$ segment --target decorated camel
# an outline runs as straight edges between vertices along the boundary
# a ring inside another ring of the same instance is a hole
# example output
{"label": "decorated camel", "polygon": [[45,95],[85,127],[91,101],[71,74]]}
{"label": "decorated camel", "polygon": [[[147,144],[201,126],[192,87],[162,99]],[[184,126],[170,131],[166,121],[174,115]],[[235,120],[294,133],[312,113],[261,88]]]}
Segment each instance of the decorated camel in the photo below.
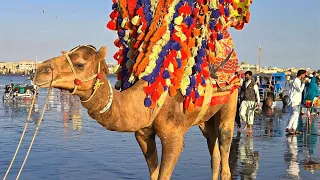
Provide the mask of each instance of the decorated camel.
{"label": "decorated camel", "polygon": [[[165,180],[170,179],[183,147],[185,134],[190,127],[198,125],[207,141],[210,154],[213,175],[211,179],[217,179],[220,173],[221,179],[230,179],[230,171],[228,162],[231,142],[233,134],[238,92],[239,80],[234,74],[239,65],[232,40],[227,30],[229,26],[240,30],[249,20],[249,12],[250,0],[158,0],[140,0],[136,1],[126,0],[114,0],[113,10],[110,16],[111,20],[107,25],[108,29],[116,30],[119,36],[114,44],[120,49],[113,57],[119,62],[116,70],[118,81],[113,88],[107,78],[108,70],[105,60],[107,48],[102,46],[98,51],[91,45],[78,46],[68,52],[63,51],[61,55],[45,61],[38,67],[34,83],[43,88],[51,87],[68,90],[74,94],[79,96],[89,115],[105,128],[112,131],[127,132],[134,132],[146,160],[152,180]],[[162,151],[161,163],[159,164],[155,139],[156,135],[161,139]]]}

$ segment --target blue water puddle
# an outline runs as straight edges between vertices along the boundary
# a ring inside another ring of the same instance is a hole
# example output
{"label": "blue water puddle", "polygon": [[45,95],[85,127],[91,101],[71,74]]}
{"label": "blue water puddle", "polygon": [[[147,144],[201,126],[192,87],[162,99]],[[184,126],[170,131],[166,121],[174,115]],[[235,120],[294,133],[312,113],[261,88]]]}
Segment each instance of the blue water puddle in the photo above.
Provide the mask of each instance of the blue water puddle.
{"label": "blue water puddle", "polygon": [[[140,180],[149,179],[147,165],[133,134],[112,132],[106,130],[88,116],[86,110],[80,107],[79,99],[61,96],[60,92],[55,90],[52,95],[45,117],[22,175],[20,179],[29,180],[39,179],[46,180],[66,179],[70,180],[101,179],[135,179]],[[254,124],[252,137],[235,128],[230,155],[230,166],[233,179],[316,179],[320,176],[319,165],[313,165],[320,161],[319,135],[320,117],[314,119],[312,135],[304,135],[285,137],[285,129],[289,113],[284,114],[276,115],[272,118],[257,117]],[[192,180],[196,179],[203,180],[211,179],[210,159],[206,141],[198,127],[192,127],[186,135],[185,140],[185,146],[172,176],[172,180],[188,179]],[[16,105],[0,103],[0,176],[3,176],[12,157],[22,132],[28,109],[28,104],[22,105]],[[39,115],[35,114],[30,125],[15,164],[8,179],[14,179],[19,169],[32,137]],[[47,90],[40,90],[37,112],[41,112]],[[157,137],[159,157],[161,154],[161,145]],[[6,84],[5,80],[1,79],[0,84]],[[277,103],[276,108],[282,106]]]}

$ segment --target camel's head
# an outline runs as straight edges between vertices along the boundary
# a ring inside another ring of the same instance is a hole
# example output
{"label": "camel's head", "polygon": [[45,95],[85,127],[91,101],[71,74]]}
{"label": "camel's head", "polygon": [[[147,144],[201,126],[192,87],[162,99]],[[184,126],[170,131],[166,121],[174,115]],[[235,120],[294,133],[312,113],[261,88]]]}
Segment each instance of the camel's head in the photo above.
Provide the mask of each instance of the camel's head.
{"label": "camel's head", "polygon": [[38,66],[34,81],[36,85],[42,88],[47,88],[51,86],[55,88],[68,90],[71,92],[76,88],[75,94],[80,95],[85,92],[91,90],[94,85],[97,78],[105,78],[108,71],[107,66],[105,62],[106,52],[106,47],[104,46],[97,51],[96,52],[96,48],[90,45],[86,45],[80,46],[74,48],[68,52],[62,51],[62,55],[57,57],[52,58],[45,61]]}

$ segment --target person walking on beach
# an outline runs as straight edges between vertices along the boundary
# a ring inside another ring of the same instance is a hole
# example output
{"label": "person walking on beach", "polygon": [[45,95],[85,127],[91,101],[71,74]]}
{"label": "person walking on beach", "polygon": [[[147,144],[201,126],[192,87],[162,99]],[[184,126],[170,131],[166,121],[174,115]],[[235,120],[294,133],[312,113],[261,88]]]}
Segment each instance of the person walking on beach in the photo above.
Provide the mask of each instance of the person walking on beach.
{"label": "person walking on beach", "polygon": [[252,72],[250,71],[246,71],[245,74],[245,80],[241,88],[240,99],[241,99],[240,112],[240,116],[241,120],[245,123],[243,130],[246,130],[249,125],[249,128],[248,133],[252,133],[252,129],[254,118],[254,112],[256,108],[256,107],[260,108],[260,98],[259,91],[258,87],[252,78]]}
{"label": "person walking on beach", "polygon": [[305,87],[305,81],[304,79],[306,75],[306,71],[304,70],[300,70],[297,72],[297,76],[294,81],[290,90],[290,102],[292,109],[292,113],[289,120],[288,124],[286,128],[286,132],[287,132],[290,134],[294,134],[299,133],[296,131],[298,124],[299,114],[300,110],[300,106],[302,99],[302,93]]}

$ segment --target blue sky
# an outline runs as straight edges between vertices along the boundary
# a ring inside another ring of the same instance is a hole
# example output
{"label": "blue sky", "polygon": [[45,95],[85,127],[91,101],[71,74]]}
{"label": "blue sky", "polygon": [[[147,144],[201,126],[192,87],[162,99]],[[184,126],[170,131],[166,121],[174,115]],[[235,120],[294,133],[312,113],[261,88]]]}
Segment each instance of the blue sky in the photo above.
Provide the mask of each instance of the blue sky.
{"label": "blue sky", "polygon": [[[112,42],[116,39],[116,34],[105,27],[106,23],[108,22],[111,9],[112,0],[45,0],[2,0],[0,8],[0,61],[9,61],[32,60],[37,56],[40,61],[59,55],[61,50],[68,50],[80,44],[92,44],[98,48],[105,44],[108,48],[108,52],[107,61],[116,63],[112,56],[116,50]],[[253,0],[251,11],[251,22],[241,31],[231,30],[232,35],[240,62],[244,61],[252,64],[258,62],[258,47],[262,45],[262,65],[267,66],[290,67],[311,67],[320,70],[320,0],[314,0],[303,1],[299,0]],[[55,15],[63,19],[57,22]],[[42,13],[42,8],[46,9],[46,13]]]}

